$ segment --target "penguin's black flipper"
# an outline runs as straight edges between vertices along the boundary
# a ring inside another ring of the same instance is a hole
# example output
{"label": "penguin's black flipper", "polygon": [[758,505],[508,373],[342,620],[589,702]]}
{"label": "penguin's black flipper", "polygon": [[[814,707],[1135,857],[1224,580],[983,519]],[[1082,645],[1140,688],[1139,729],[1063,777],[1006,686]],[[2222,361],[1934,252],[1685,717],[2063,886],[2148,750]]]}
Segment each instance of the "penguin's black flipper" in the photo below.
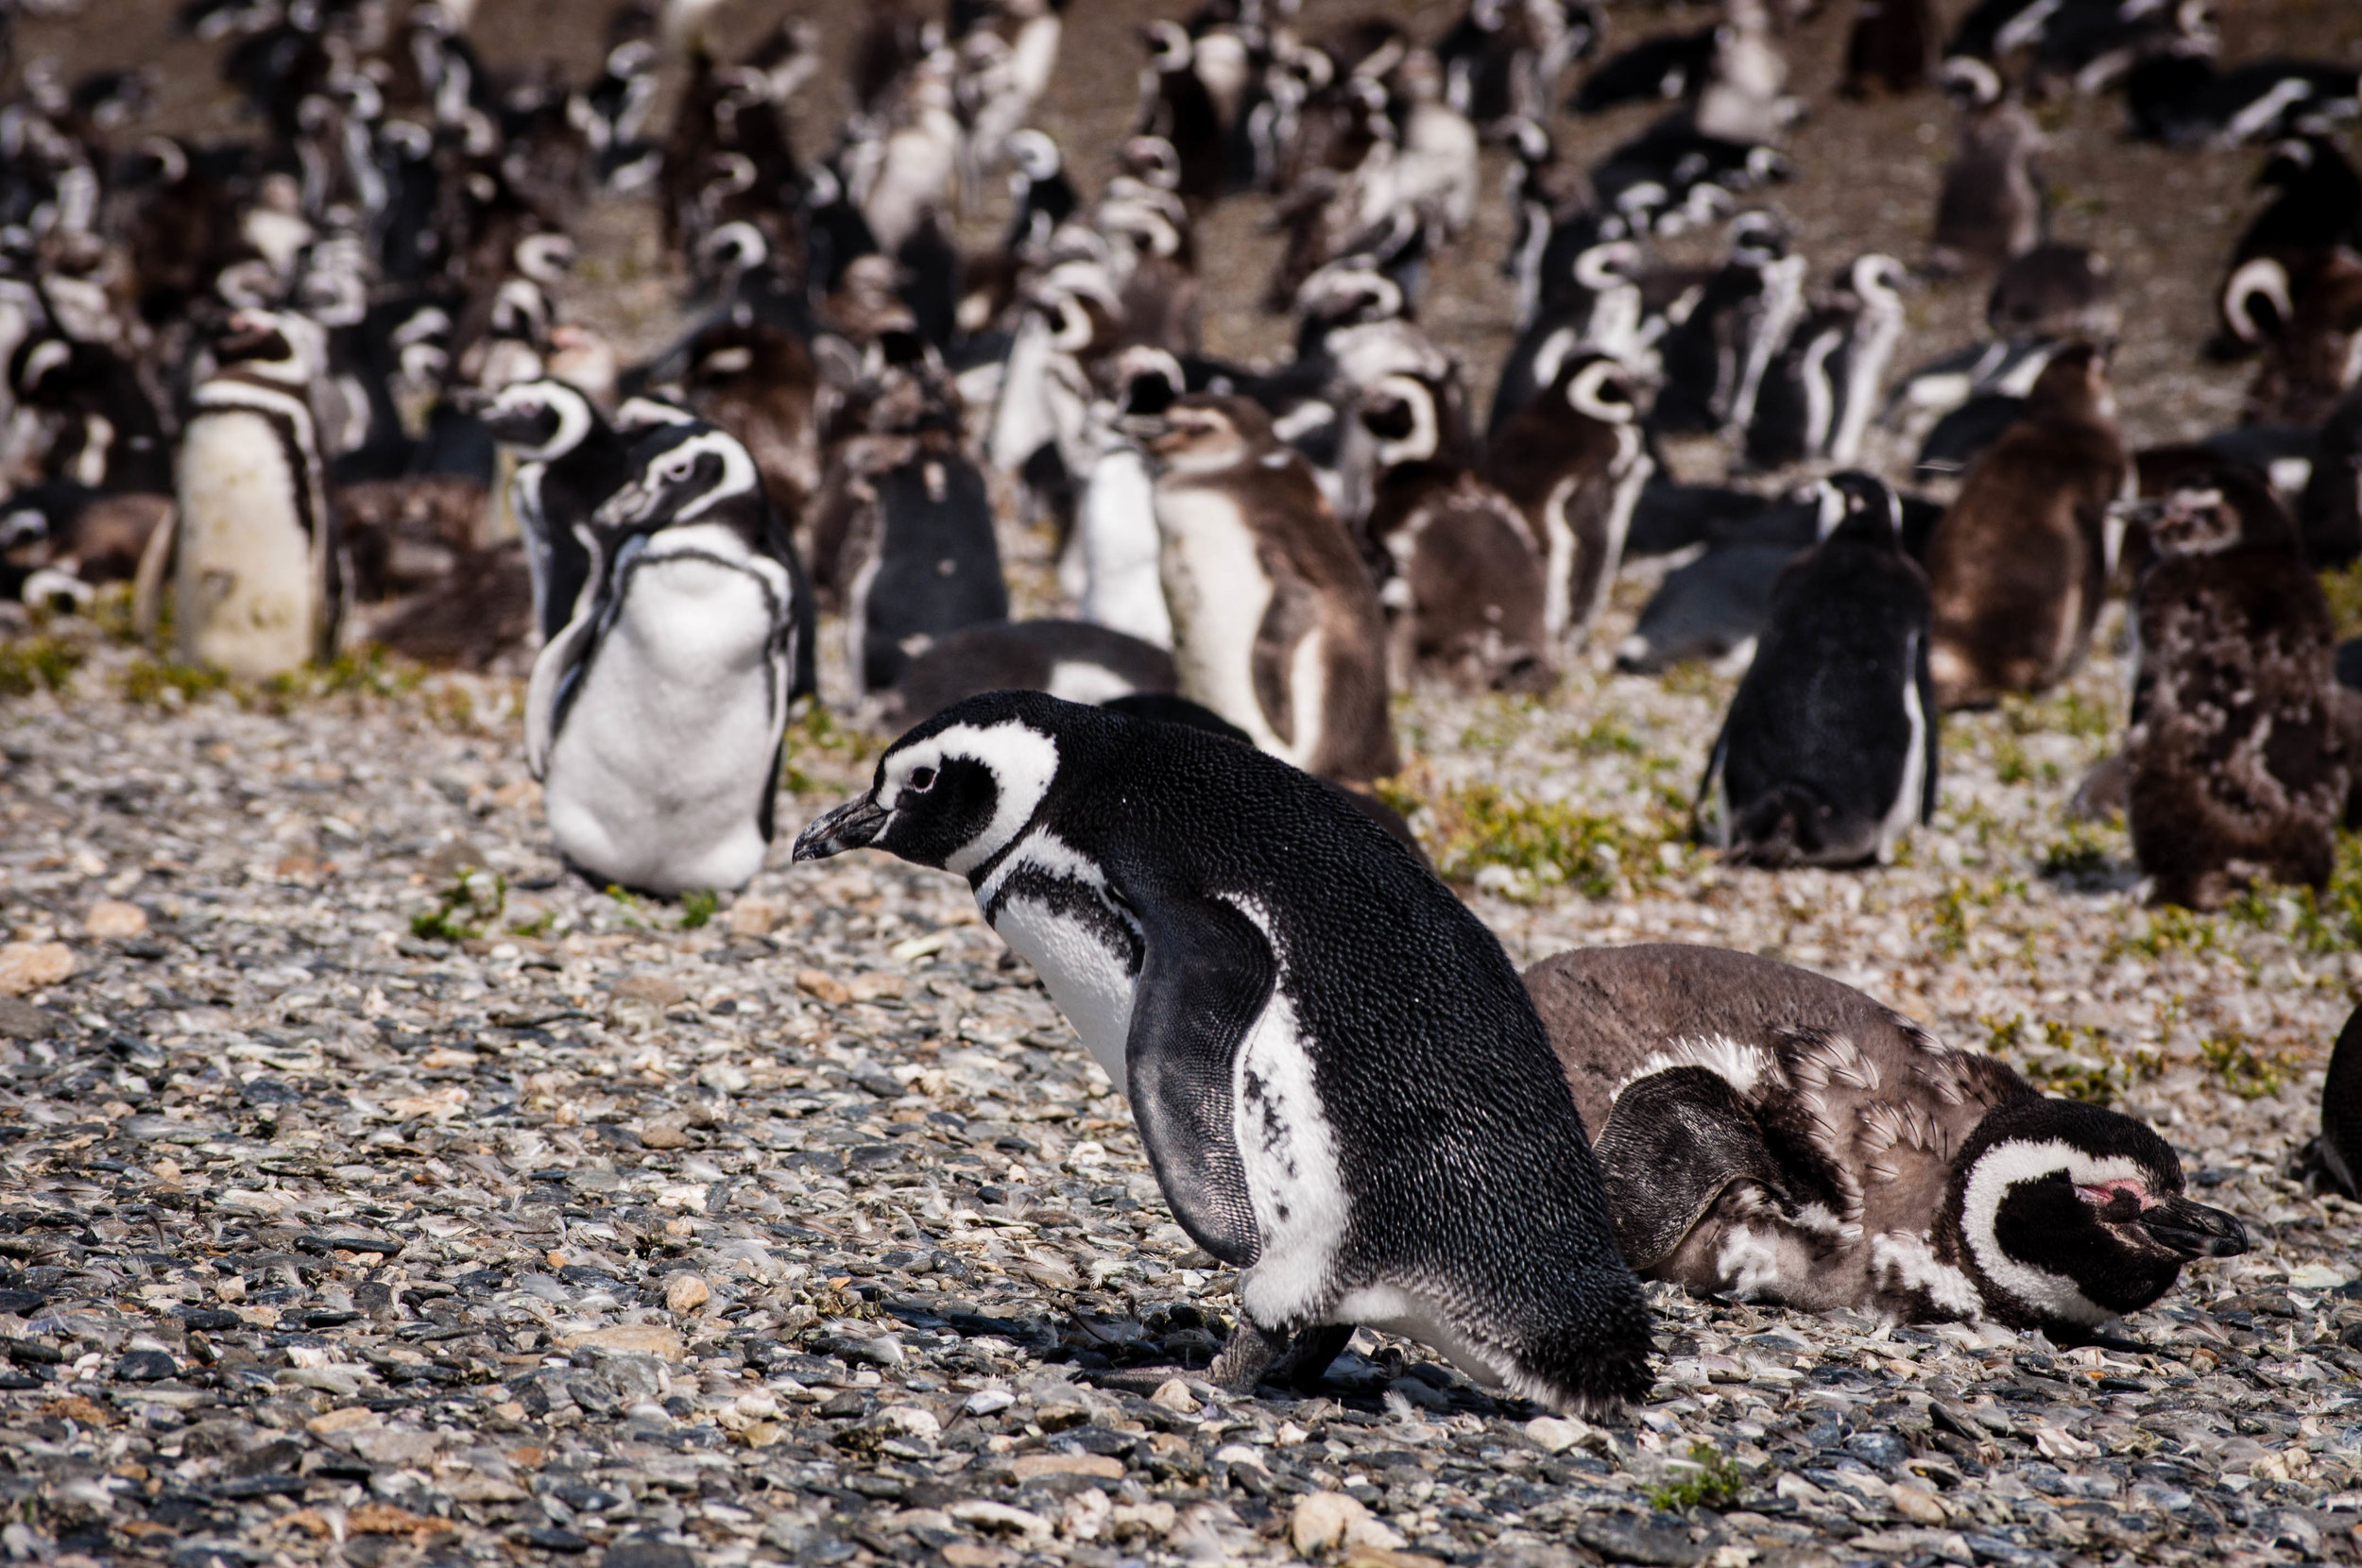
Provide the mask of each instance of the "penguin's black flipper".
{"label": "penguin's black flipper", "polygon": [[1596,1146],[1620,1252],[1635,1272],[1651,1268],[1672,1252],[1734,1180],[1755,1180],[1775,1195],[1782,1191],[1778,1167],[1752,1113],[1723,1078],[1703,1066],[1688,1065],[1657,1072],[1628,1086],[1617,1099]]}
{"label": "penguin's black flipper", "polygon": [[1234,1131],[1233,1072],[1237,1052],[1272,995],[1278,966],[1267,940],[1245,916],[1226,904],[1194,898],[1175,903],[1149,899],[1140,910],[1146,953],[1134,998],[1126,1051],[1129,1091],[1143,1143],[1176,1221],[1207,1252],[1236,1268],[1257,1261],[1260,1240]]}

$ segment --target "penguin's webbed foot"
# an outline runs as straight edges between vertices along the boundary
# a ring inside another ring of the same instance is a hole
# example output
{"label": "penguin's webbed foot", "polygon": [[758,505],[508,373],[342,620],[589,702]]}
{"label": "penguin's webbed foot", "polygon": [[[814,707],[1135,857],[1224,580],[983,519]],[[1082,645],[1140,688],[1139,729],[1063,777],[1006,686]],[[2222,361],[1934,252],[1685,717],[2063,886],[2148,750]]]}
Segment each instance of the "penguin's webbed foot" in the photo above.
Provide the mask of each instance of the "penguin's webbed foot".
{"label": "penguin's webbed foot", "polygon": [[1268,1329],[1242,1319],[1206,1374],[1207,1380],[1232,1393],[1250,1394],[1265,1383],[1303,1394],[1317,1389],[1329,1366],[1344,1350],[1354,1333],[1353,1324],[1316,1324],[1292,1335],[1288,1331]]}

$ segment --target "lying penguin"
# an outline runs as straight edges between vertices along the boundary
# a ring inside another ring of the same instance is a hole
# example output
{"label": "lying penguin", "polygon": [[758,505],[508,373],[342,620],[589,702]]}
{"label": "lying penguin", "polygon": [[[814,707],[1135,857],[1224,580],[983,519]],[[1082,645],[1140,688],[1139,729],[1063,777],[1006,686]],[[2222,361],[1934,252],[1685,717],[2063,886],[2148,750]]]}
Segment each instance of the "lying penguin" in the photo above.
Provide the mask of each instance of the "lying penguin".
{"label": "lying penguin", "polygon": [[1316,1376],[1360,1323],[1429,1342],[1479,1379],[1563,1409],[1601,1410],[1642,1396],[1650,1384],[1648,1314],[1636,1282],[1617,1253],[1597,1167],[1542,1028],[1498,941],[1414,857],[1318,779],[1223,737],[1181,724],[1138,721],[1036,693],[1002,691],[965,701],[909,731],[881,757],[870,791],[808,825],[794,846],[798,861],[870,846],[967,877],[988,924],[1031,963],[1107,1075],[1127,1091],[1164,1197],[1192,1240],[1241,1272],[1241,1328],[1212,1370],[1215,1380],[1250,1390],[1292,1334],[1297,1373]]}
{"label": "lying penguin", "polygon": [[525,701],[529,770],[542,782],[550,827],[560,854],[593,880],[662,895],[742,887],[759,869],[771,836],[782,738],[791,702],[813,689],[813,610],[808,584],[748,452],[729,435],[697,420],[654,427],[631,452],[631,476],[577,533],[590,554],[577,609],[536,659]]}
{"label": "lying penguin", "polygon": [[2237,1218],[2189,1200],[2176,1153],[2146,1124],[2098,1106],[2043,1097],[2000,1060],[1954,1048],[1860,992],[1810,972],[1740,952],[1676,944],[1565,953],[1532,967],[1525,977],[1596,1143],[1619,1246],[1636,1272],[1699,1291],[1816,1310],[1848,1307],[1898,1321],[1990,1321],[2070,1342],[2164,1296],[2187,1262],[2244,1253],[2248,1236]]}

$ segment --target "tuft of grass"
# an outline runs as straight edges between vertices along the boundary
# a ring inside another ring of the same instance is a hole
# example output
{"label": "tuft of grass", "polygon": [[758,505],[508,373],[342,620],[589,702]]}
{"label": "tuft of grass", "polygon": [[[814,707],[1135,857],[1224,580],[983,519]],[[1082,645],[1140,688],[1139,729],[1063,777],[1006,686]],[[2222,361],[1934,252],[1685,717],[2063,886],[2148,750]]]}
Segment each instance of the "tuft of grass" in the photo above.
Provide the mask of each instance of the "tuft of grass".
{"label": "tuft of grass", "polygon": [[0,641],[0,697],[27,697],[39,690],[62,690],[86,657],[84,650],[69,642],[47,635]]}
{"label": "tuft of grass", "polygon": [[1695,1467],[1695,1472],[1670,1480],[1648,1493],[1652,1508],[1679,1513],[1696,1506],[1725,1509],[1739,1502],[1746,1477],[1738,1466],[1710,1442],[1692,1442],[1686,1459],[1672,1462]]}
{"label": "tuft of grass", "polygon": [[2017,1068],[2028,1081],[2045,1093],[2102,1106],[2114,1104],[2137,1084],[2159,1076],[2165,1066],[2161,1053],[2153,1049],[2116,1050],[2103,1030],[2020,1016],[2004,1021],[1990,1016],[1979,1020],[1988,1031],[1988,1051]]}
{"label": "tuft of grass", "polygon": [[678,928],[685,930],[700,929],[708,925],[719,909],[718,895],[710,890],[692,890],[682,895],[680,899],[681,911]]}
{"label": "tuft of grass", "polygon": [[2355,563],[2338,571],[2319,573],[2319,580],[2328,601],[2338,639],[2343,639],[2362,633],[2362,563]]}
{"label": "tuft of grass", "polygon": [[1479,713],[1463,730],[1460,742],[1465,749],[1497,753],[1504,752],[1525,734],[1543,708],[1539,701],[1532,696],[1490,697],[1480,706]]}
{"label": "tuft of grass", "polygon": [[1602,716],[1583,728],[1567,732],[1557,743],[1558,749],[1571,751],[1586,759],[1595,759],[1614,755],[1639,757],[1645,754],[1643,742],[1627,727],[1612,716]]}
{"label": "tuft of grass", "polygon": [[2057,732],[2085,740],[2107,740],[2113,738],[2118,725],[2114,712],[2107,706],[2071,690],[2040,700],[2023,696],[2004,696],[2000,708],[2001,721],[2010,734],[2018,736]]}
{"label": "tuft of grass", "polygon": [[2136,935],[2119,935],[2111,942],[2110,957],[2135,955],[2154,960],[2177,951],[2194,954],[2221,947],[2220,932],[2212,919],[2178,906],[2161,905],[2148,912],[2144,930]]}
{"label": "tuft of grass", "polygon": [[434,909],[415,914],[410,925],[413,935],[422,940],[457,943],[480,937],[499,917],[505,906],[507,886],[505,877],[463,866],[454,875],[452,885],[443,892]]}
{"label": "tuft of grass", "polygon": [[1566,885],[1597,899],[1615,895],[1625,879],[1652,872],[1662,844],[1680,842],[1681,833],[1661,808],[1646,829],[1635,829],[1620,817],[1584,810],[1567,803],[1529,799],[1483,782],[1447,786],[1424,800],[1399,786],[1382,791],[1381,797],[1410,817],[1424,814],[1427,840],[1438,872],[1449,881],[1470,882],[1485,868],[1498,866],[1519,874],[1537,891]]}
{"label": "tuft of grass", "polygon": [[2083,822],[2070,823],[2064,834],[2045,848],[2038,867],[2043,878],[2079,885],[2106,880],[2115,865],[2117,842],[2114,834],[2098,826]]}
{"label": "tuft of grass", "polygon": [[228,689],[229,677],[224,672],[212,668],[142,656],[134,659],[118,677],[122,697],[136,706],[167,708],[182,707],[208,694]]}
{"label": "tuft of grass", "polygon": [[2218,1080],[2226,1090],[2240,1099],[2252,1100],[2275,1095],[2300,1065],[2295,1057],[2285,1053],[2262,1051],[2236,1031],[2227,1031],[2199,1039],[2199,1053],[2209,1074]]}
{"label": "tuft of grass", "polygon": [[1966,878],[1951,878],[1936,898],[1934,918],[1929,937],[1929,946],[1938,953],[1954,956],[1966,952],[1976,919],[1974,909],[1980,902],[1972,884]]}
{"label": "tuft of grass", "polygon": [[808,706],[796,727],[802,741],[820,751],[840,757],[849,764],[858,765],[872,758],[883,747],[881,739],[864,731],[841,724],[821,703],[813,702]]}
{"label": "tuft of grass", "polygon": [[265,696],[282,706],[292,701],[345,694],[397,696],[416,690],[423,678],[423,669],[400,661],[382,646],[370,645],[357,654],[340,654],[327,665],[309,666],[275,676],[264,684]]}

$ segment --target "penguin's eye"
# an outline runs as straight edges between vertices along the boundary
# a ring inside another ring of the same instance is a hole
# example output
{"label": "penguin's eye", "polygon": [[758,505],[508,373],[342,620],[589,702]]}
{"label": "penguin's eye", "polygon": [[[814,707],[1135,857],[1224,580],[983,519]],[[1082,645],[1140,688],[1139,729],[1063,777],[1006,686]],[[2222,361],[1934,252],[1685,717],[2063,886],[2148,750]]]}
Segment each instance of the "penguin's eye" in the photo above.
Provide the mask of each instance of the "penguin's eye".
{"label": "penguin's eye", "polygon": [[922,766],[914,770],[907,779],[907,787],[914,792],[922,793],[932,788],[936,778],[936,769]]}

